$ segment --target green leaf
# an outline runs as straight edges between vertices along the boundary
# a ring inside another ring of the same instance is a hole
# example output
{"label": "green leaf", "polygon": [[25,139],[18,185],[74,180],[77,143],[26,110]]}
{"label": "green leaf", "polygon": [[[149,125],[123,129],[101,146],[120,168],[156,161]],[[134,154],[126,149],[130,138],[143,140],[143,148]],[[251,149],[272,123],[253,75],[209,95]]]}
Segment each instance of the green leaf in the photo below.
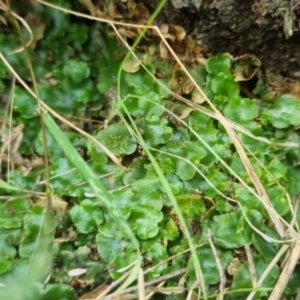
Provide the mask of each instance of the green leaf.
{"label": "green leaf", "polygon": [[218,134],[219,132],[216,127],[213,123],[213,119],[197,110],[194,110],[190,115],[188,119],[189,125],[190,126],[207,142],[216,142],[218,139]]}
{"label": "green leaf", "polygon": [[[143,204],[151,206],[157,210],[161,210],[163,206],[165,195],[162,191],[162,185],[159,179],[160,178],[154,177],[156,178],[145,178],[134,182],[132,186],[133,198],[134,199],[136,204],[140,205]],[[147,191],[147,193],[144,192]]]}
{"label": "green leaf", "polygon": [[258,95],[261,100],[268,102],[273,102],[275,97],[275,93],[274,89],[271,84],[272,80],[271,80],[269,85],[268,79],[269,80],[267,75],[260,72],[257,77],[258,77],[258,81],[254,89],[253,90],[254,95]]}
{"label": "green leaf", "polygon": [[[278,245],[267,241],[257,233],[254,233],[252,237],[253,246],[254,246],[256,250],[260,253],[266,262],[270,262],[275,256],[278,252]],[[270,228],[264,227],[266,228],[260,228],[260,230],[264,232],[263,233],[268,235],[268,236],[273,238],[276,239],[280,238],[276,235],[274,233]]]}
{"label": "green leaf", "polygon": [[77,108],[75,107],[80,107],[80,105],[88,103],[99,99],[99,93],[94,85],[93,81],[89,79],[83,79],[80,83],[72,81],[74,80],[67,78],[62,81],[62,88],[65,93],[64,99],[67,95],[69,99],[70,99],[74,101],[73,107],[68,108],[73,110]]}
{"label": "green leaf", "polygon": [[[253,154],[260,158],[269,154],[270,153],[270,149],[268,146],[267,148],[265,143],[252,138],[243,134],[239,134],[239,136],[241,139],[244,144],[245,142],[245,144]],[[259,136],[263,136],[265,135],[258,132],[254,132],[251,130],[253,133]],[[246,123],[245,125],[244,123],[243,126],[247,127]]]}
{"label": "green leaf", "polygon": [[[108,213],[111,218],[110,223],[121,227],[123,234],[130,240],[134,254],[130,264],[133,260],[135,263],[135,267],[130,276],[124,283],[124,287],[131,283],[137,274],[140,266],[141,261],[141,257],[139,249],[139,244],[136,238],[121,212],[113,201],[112,196],[108,192],[104,185],[99,180],[97,175],[93,171],[86,163],[83,159],[74,148],[71,143],[68,139],[63,133],[48,113],[44,115],[44,120],[47,127],[55,137],[58,143],[70,160],[76,167],[87,181],[90,186],[95,194],[97,198],[97,202],[101,203],[106,208]],[[127,263],[127,261],[122,260],[122,263]],[[99,244],[96,245],[99,247]]]}
{"label": "green leaf", "polygon": [[[29,258],[33,255],[31,254],[34,253],[37,251],[41,251],[43,247],[44,243],[43,237],[40,237],[38,231],[29,231],[23,236],[19,249],[19,256],[23,258]],[[50,243],[49,241],[49,245],[50,247]]]}
{"label": "green leaf", "polygon": [[176,195],[180,193],[182,191],[183,187],[183,183],[176,175],[172,174],[168,174],[166,177],[167,180],[174,195]]}
{"label": "green leaf", "polygon": [[129,188],[125,188],[120,190],[115,191],[112,193],[115,203],[117,203],[119,208],[122,212],[123,215],[127,220],[130,215],[131,209],[136,203],[138,196]]}
{"label": "green leaf", "polygon": [[146,240],[154,237],[158,234],[159,230],[159,224],[163,219],[163,213],[149,205],[139,205],[132,208],[130,217],[128,220],[132,227],[134,232],[136,232],[137,237],[143,240]]}
{"label": "green leaf", "polygon": [[11,269],[12,263],[11,261],[4,259],[6,258],[0,257],[0,274],[1,274],[5,273]]}
{"label": "green leaf", "polygon": [[13,244],[12,235],[10,231],[5,231],[1,229],[0,232],[0,261],[3,261],[10,260],[14,259],[17,253],[17,251]]}
{"label": "green leaf", "polygon": [[171,218],[164,222],[163,226],[161,228],[162,235],[164,238],[165,239],[172,241],[176,239],[179,235],[179,230],[177,226],[175,221]]}
{"label": "green leaf", "polygon": [[220,213],[227,213],[232,211],[233,209],[233,205],[228,201],[224,201],[224,197],[220,196],[221,195],[217,195],[212,199],[215,203],[215,211],[219,212]]}
{"label": "green leaf", "polygon": [[75,59],[71,60],[68,60],[66,64],[64,65],[63,70],[64,75],[73,81],[73,82],[78,83],[82,82],[84,79],[88,78],[90,74],[90,70],[88,65],[86,62],[78,60],[79,59]]}
{"label": "green leaf", "polygon": [[278,157],[274,157],[267,167],[268,171],[269,171],[273,178],[270,178],[270,182],[274,182],[274,178],[276,179],[282,183],[282,182],[286,181],[287,175],[287,168],[286,164],[281,161]]}
{"label": "green leaf", "polygon": [[167,263],[160,263],[163,261],[167,259],[168,255],[166,247],[161,243],[154,240],[149,240],[142,243],[142,248],[145,252],[144,259],[145,257],[145,261],[149,261],[152,264],[158,264],[153,270],[148,273],[147,272],[147,277],[153,279],[159,277],[166,268],[167,267]]}
{"label": "green leaf", "polygon": [[[51,266],[51,255],[49,250],[53,241],[52,233],[48,233],[40,231],[29,231],[24,234],[20,243],[19,252],[20,257],[27,258],[36,259],[35,263],[31,266],[34,271],[34,267],[38,268],[43,266],[49,269]],[[41,271],[43,273],[48,270],[42,268]],[[42,264],[39,265],[39,260],[42,260]]]}
{"label": "green leaf", "polygon": [[171,127],[167,126],[168,122],[167,120],[160,118],[157,116],[152,116],[151,118],[147,118],[142,120],[141,125],[145,141],[150,147],[159,145],[160,144],[165,144],[170,140],[172,136],[172,132],[173,132]]}
{"label": "green leaf", "polygon": [[219,55],[211,56],[207,61],[206,65],[206,69],[209,73],[213,74],[217,74],[222,72],[224,73],[228,73],[230,72],[231,62],[230,56],[226,54],[223,54]]}
{"label": "green leaf", "polygon": [[126,83],[132,92],[130,93],[139,96],[143,96],[148,94],[152,92],[159,94],[157,86],[154,81],[146,71],[142,69],[135,73],[125,73],[124,76]]}
{"label": "green leaf", "polygon": [[[217,168],[211,168],[207,170],[204,169],[204,174],[209,177],[211,184],[210,184],[199,175],[198,174],[195,176],[195,180],[191,181],[193,185],[194,189],[200,189],[206,196],[210,197],[214,197],[218,194],[217,193],[215,189],[217,189],[224,192],[230,190],[231,188],[232,183],[228,177],[228,175],[223,172],[222,172]],[[204,167],[201,164],[202,172]],[[214,188],[212,186],[213,184]]]}
{"label": "green leaf", "polygon": [[40,175],[40,173],[38,172],[32,171],[25,177],[23,173],[19,170],[13,170],[15,171],[10,171],[8,175],[10,179],[9,186],[7,186],[8,190],[14,191],[13,190],[15,189],[12,187],[16,187],[15,191],[19,190],[19,191],[23,189],[28,190],[41,191],[41,187],[36,186],[37,179]]}
{"label": "green leaf", "polygon": [[240,202],[240,203],[244,208],[253,209],[260,211],[262,213],[267,216],[266,212],[262,203],[251,193],[244,187],[240,186],[238,186],[235,190],[235,196],[236,200]]}
{"label": "green leaf", "polygon": [[97,139],[102,143],[111,151],[116,155],[119,156],[123,154],[127,155],[131,154],[136,150],[137,146],[136,142],[127,129],[123,124],[117,123],[111,125],[104,129],[98,132],[96,136]]}
{"label": "green leaf", "polygon": [[[298,165],[298,163],[296,167],[291,167],[290,165],[288,171],[287,175],[287,179],[290,184],[289,185],[289,190],[288,190],[291,195],[291,197],[296,197],[299,192],[300,194],[300,174]],[[298,216],[300,211],[300,210],[298,210]],[[299,220],[299,225],[300,223],[300,218]]]}
{"label": "green leaf", "polygon": [[[208,246],[202,246],[197,252],[201,266],[205,282],[207,286],[211,284],[214,285],[220,283],[220,276],[219,272],[214,255],[211,248]],[[218,256],[221,261],[223,271],[227,265],[232,258],[232,254],[231,251],[226,251],[217,249]],[[196,279],[194,267],[194,262],[191,256],[188,263],[187,272],[189,276],[188,280],[190,286],[194,283]]]}
{"label": "green leaf", "polygon": [[[237,174],[247,183],[250,185],[251,181],[242,161],[238,154],[236,152],[231,156],[230,161],[230,166],[234,171]],[[262,156],[263,157],[258,156],[256,157],[260,160],[259,164],[254,158],[250,157],[250,161],[258,177],[264,179],[263,184],[266,177],[266,173],[264,169],[263,169],[260,163],[261,163],[264,165],[266,164],[266,157]]]}
{"label": "green leaf", "polygon": [[[232,289],[241,289],[248,288],[252,289],[253,287],[252,283],[252,279],[248,262],[244,262],[239,268],[233,279],[232,285]],[[272,269],[268,273],[267,277],[262,284],[261,287],[269,287],[271,292],[272,291],[275,283],[279,275],[279,267],[275,264]],[[254,264],[256,271],[257,278],[260,278],[262,274],[269,265],[261,260],[255,259]],[[257,291],[257,299],[261,299],[264,295],[266,297],[269,293],[266,291]],[[239,293],[235,293],[234,295],[240,297],[239,299],[246,297],[246,294]]]}
{"label": "green leaf", "polygon": [[196,67],[198,68],[190,67],[187,68],[189,72],[197,83],[201,85],[205,83],[206,81],[206,77],[207,73],[206,71],[208,67],[206,65],[206,67],[200,64]]}
{"label": "green leaf", "polygon": [[277,213],[282,216],[285,216],[290,210],[287,198],[284,189],[277,185],[266,189],[266,191]]}
{"label": "green leaf", "polygon": [[88,153],[92,160],[95,165],[103,165],[107,163],[108,162],[108,158],[102,149],[101,149],[93,142],[89,140],[87,142]]}
{"label": "green leaf", "polygon": [[276,101],[272,104],[266,106],[261,118],[264,123],[270,123],[276,128],[286,128],[290,126],[300,126],[300,104],[299,100],[290,95],[283,95],[276,99]]}
{"label": "green leaf", "polygon": [[[183,181],[192,179],[195,176],[196,172],[195,168],[188,162],[192,163],[196,166],[198,166],[202,158],[205,157],[206,153],[202,147],[195,142],[184,141],[179,144],[176,142],[169,142],[167,146],[163,148],[164,151],[175,155],[179,157],[170,156],[166,156],[168,155],[163,153],[160,159],[162,160],[166,157],[170,157],[175,165],[175,174]],[[184,158],[185,160],[180,159],[180,157]]]}
{"label": "green leaf", "polygon": [[37,102],[32,96],[28,94],[28,92],[21,88],[17,86],[16,85],[14,92],[15,98],[14,96],[13,106],[13,110],[21,114],[23,118],[29,119],[37,116]]}
{"label": "green leaf", "polygon": [[214,222],[212,226],[212,232],[214,237],[214,241],[216,245],[222,247],[226,249],[231,249],[238,248],[246,244],[249,244],[251,239],[252,230],[246,222],[242,214],[241,210],[213,217]]}
{"label": "green leaf", "polygon": [[[25,216],[23,221],[24,223],[24,229],[28,231],[32,231],[39,232],[40,229],[42,225],[45,221],[45,208],[39,206],[35,206],[31,208],[31,209]],[[47,232],[52,232],[55,228],[57,223],[55,218],[51,218],[49,224],[47,224]]]}
{"label": "green leaf", "polygon": [[69,212],[73,222],[77,229],[79,233],[87,233],[94,232],[103,221],[103,214],[97,203],[94,202],[88,199],[85,199],[78,205],[73,206]]}
{"label": "green leaf", "polygon": [[120,269],[129,265],[136,260],[136,249],[134,245],[123,233],[114,221],[113,223],[111,218],[105,224],[100,226],[99,231],[96,237],[96,243],[98,251],[104,261],[109,264],[109,269],[110,273],[113,278],[118,278],[121,274],[116,271]]}
{"label": "green leaf", "polygon": [[30,206],[28,200],[24,199],[15,199],[10,201],[6,201],[3,205],[0,206],[0,228],[6,229],[13,228],[20,228],[22,223],[23,217],[24,214],[28,211]]}
{"label": "green leaf", "polygon": [[81,45],[85,43],[87,41],[88,37],[88,27],[84,25],[80,24],[73,23],[68,29],[68,34],[67,34],[69,41],[75,44],[76,45]]}
{"label": "green leaf", "polygon": [[8,70],[6,66],[2,60],[1,59],[0,66],[0,77],[1,79],[6,77],[6,76],[8,72]]}
{"label": "green leaf", "polygon": [[259,113],[259,108],[255,100],[244,98],[238,96],[236,97],[231,97],[226,106],[225,107],[223,112],[225,116],[234,121],[240,123],[249,121],[254,119],[258,117]]}
{"label": "green leaf", "polygon": [[124,184],[131,184],[140,179],[143,179],[146,175],[146,170],[144,166],[145,164],[145,159],[141,157],[137,158],[135,158],[131,163],[128,170],[124,176],[123,178],[124,182]]}
{"label": "green leaf", "polygon": [[[125,51],[127,51],[126,47],[120,46],[115,38],[111,38],[97,33],[92,36],[91,49],[95,54],[97,58],[97,64],[96,62],[97,70],[98,74],[99,72],[97,87],[100,93],[104,93],[112,87],[116,87],[117,83],[117,76],[121,61],[124,56]],[[117,48],[118,50],[118,55],[114,55]]]}
{"label": "green leaf", "polygon": [[188,194],[186,195],[181,195],[176,198],[177,201],[181,211],[188,223],[190,223],[195,220],[199,221],[204,214],[205,214],[206,210],[205,202],[203,198],[196,194]]}
{"label": "green leaf", "polygon": [[[65,115],[72,116],[74,111],[78,106],[78,102],[77,104],[76,99],[74,96],[73,91],[74,87],[64,90],[63,90],[59,87],[53,88],[52,86],[44,84],[39,84],[39,90],[41,99],[42,99],[53,109],[58,112],[61,112],[65,114]],[[73,85],[75,85],[74,82]]]}
{"label": "green leaf", "polygon": [[78,299],[75,293],[75,292],[71,286],[64,284],[49,284],[43,293],[41,298],[39,299],[44,300],[51,300],[55,299],[66,300],[74,300]]}
{"label": "green leaf", "polygon": [[[161,105],[163,104],[162,99],[160,96],[152,91],[151,91],[146,94],[138,97],[128,97],[124,103],[125,104],[128,111],[132,116],[136,117],[140,117],[149,118],[153,116],[160,116],[164,113],[164,109]],[[158,104],[160,105],[156,105],[156,103]]]}
{"label": "green leaf", "polygon": [[296,297],[298,293],[298,289],[300,280],[300,268],[297,264],[294,270],[291,275],[290,275],[288,284],[285,290],[285,295],[290,296],[290,295]]}
{"label": "green leaf", "polygon": [[56,195],[60,196],[68,194],[72,194],[74,190],[78,189],[77,186],[81,183],[85,181],[79,171],[74,167],[68,159],[64,158],[59,158],[54,161],[51,165],[50,171],[51,177],[51,184],[54,191]]}
{"label": "green leaf", "polygon": [[[47,143],[47,151],[50,157],[50,160],[55,160],[63,155],[63,151],[58,147],[56,142],[52,135],[47,131],[46,135]],[[41,130],[39,130],[39,133],[35,140],[34,147],[34,149],[39,156],[43,156],[44,154],[45,149],[44,148],[43,135]]]}
{"label": "green leaf", "polygon": [[35,206],[25,215],[24,220],[24,229],[28,231],[32,231],[37,232],[39,231],[42,224],[44,220],[45,215],[44,214],[44,208],[37,206]]}
{"label": "green leaf", "polygon": [[235,82],[233,77],[232,75],[221,72],[214,76],[209,83],[210,83],[211,90],[216,94],[219,95],[223,95],[228,97],[232,97],[240,95],[239,94],[239,87],[238,83]]}
{"label": "green leaf", "polygon": [[47,251],[46,247],[50,247],[52,240],[52,233],[56,227],[57,223],[55,218],[46,218],[46,213],[44,207],[35,206],[25,215],[24,220],[24,225],[25,233],[21,241],[19,251],[19,256],[27,258],[31,257],[34,255],[38,255],[42,252]]}

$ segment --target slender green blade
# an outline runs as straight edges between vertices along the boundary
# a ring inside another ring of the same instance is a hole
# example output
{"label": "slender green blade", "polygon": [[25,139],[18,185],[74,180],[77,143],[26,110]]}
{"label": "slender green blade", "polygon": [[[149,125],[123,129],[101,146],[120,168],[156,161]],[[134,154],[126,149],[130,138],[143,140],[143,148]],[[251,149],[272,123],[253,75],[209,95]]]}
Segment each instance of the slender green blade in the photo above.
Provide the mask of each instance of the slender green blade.
{"label": "slender green blade", "polygon": [[103,184],[97,177],[97,176],[79,154],[69,140],[61,130],[54,120],[48,113],[44,113],[44,121],[48,129],[62,149],[70,161],[77,169],[87,181],[93,190],[101,204],[105,206],[108,212],[122,228],[129,239],[131,239],[136,247],[137,251],[137,259],[135,265],[131,274],[124,283],[123,287],[129,285],[132,281],[136,279],[139,269],[141,261],[141,257],[139,249],[139,244],[136,238],[121,212],[115,204],[111,196],[108,192],[106,188]]}

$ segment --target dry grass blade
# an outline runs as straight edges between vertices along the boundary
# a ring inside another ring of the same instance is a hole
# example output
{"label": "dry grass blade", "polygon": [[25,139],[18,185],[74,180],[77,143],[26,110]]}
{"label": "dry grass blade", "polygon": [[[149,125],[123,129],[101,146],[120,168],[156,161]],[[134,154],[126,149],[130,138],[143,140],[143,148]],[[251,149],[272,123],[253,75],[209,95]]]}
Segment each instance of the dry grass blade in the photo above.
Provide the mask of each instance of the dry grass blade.
{"label": "dry grass blade", "polygon": [[[257,287],[260,288],[263,282],[266,278],[269,273],[272,269],[278,262],[284,253],[288,250],[289,246],[287,245],[283,245],[276,255],[265,270],[261,276],[258,281]],[[251,300],[253,299],[255,295],[257,290],[253,290],[248,296],[246,300]]]}
{"label": "dry grass blade", "polygon": [[190,300],[194,299],[194,290],[200,286],[201,284],[201,282],[197,281],[193,283],[190,288],[187,295],[186,300]]}
{"label": "dry grass blade", "polygon": [[284,291],[285,288],[289,280],[292,273],[300,258],[300,246],[299,241],[298,241],[289,246],[291,247],[291,251],[289,256],[277,282],[269,298],[269,300],[280,300]]}
{"label": "dry grass blade", "polygon": [[[154,285],[159,284],[172,278],[175,278],[185,273],[186,271],[186,269],[183,269],[164,275],[156,279],[146,282],[145,281],[144,287],[148,287]],[[136,286],[135,286],[128,288],[117,294],[115,294],[113,293],[104,297],[102,296],[97,298],[97,300],[106,300],[111,299],[112,296],[121,296],[125,294],[129,294],[138,291],[139,287],[138,285]]]}
{"label": "dry grass blade", "polygon": [[108,286],[106,284],[102,284],[102,285],[94,289],[81,297],[80,300],[84,300],[93,299],[100,300],[116,288],[127,278],[130,273],[131,272],[126,272],[126,273],[122,275],[119,279],[113,282]]}
{"label": "dry grass blade", "polygon": [[163,282],[156,287],[149,288],[149,290],[152,292],[148,294],[147,299],[154,294],[157,293],[168,295],[175,294],[181,294],[186,291],[186,289],[182,287],[161,287],[166,283],[164,282]]}
{"label": "dry grass blade", "polygon": [[223,298],[225,287],[226,280],[225,273],[224,273],[220,258],[218,254],[215,246],[212,239],[211,232],[209,229],[208,236],[208,241],[214,255],[220,278],[220,282],[219,289],[220,294],[218,295],[217,300],[223,300]]}
{"label": "dry grass blade", "polygon": [[139,300],[146,300],[145,284],[144,277],[144,273],[142,269],[140,268],[139,274],[138,277],[138,292]]}
{"label": "dry grass blade", "polygon": [[257,288],[258,284],[256,271],[255,269],[255,265],[253,259],[253,258],[250,247],[249,245],[246,245],[244,246],[248,261],[249,265],[249,268],[251,276],[252,284],[253,288]]}
{"label": "dry grass blade", "polygon": [[152,296],[156,293],[168,293],[166,294],[180,293],[184,292],[185,289],[179,288],[163,288],[165,282],[161,282],[157,287],[149,288],[150,292],[149,291],[146,297],[146,300],[151,299]]}
{"label": "dry grass blade", "polygon": [[107,289],[107,285],[105,284],[103,284],[97,287],[85,294],[81,296],[79,300],[90,300],[94,299],[93,300],[97,299],[99,295],[100,295]]}

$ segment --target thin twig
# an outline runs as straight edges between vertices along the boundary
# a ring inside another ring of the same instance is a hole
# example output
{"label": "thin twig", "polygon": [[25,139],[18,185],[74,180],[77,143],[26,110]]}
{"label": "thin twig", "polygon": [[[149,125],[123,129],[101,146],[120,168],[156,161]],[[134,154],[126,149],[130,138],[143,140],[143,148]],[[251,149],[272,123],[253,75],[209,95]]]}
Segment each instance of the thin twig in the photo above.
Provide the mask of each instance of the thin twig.
{"label": "thin twig", "polygon": [[299,241],[291,245],[291,252],[289,257],[283,269],[275,286],[269,298],[269,300],[280,300],[286,286],[294,269],[297,264],[300,257],[300,246]]}
{"label": "thin twig", "polygon": [[220,258],[218,254],[215,246],[212,239],[211,231],[209,228],[208,233],[208,241],[213,252],[220,278],[220,283],[219,287],[220,293],[217,298],[217,300],[223,300],[226,280],[225,274],[223,270],[222,264]]}
{"label": "thin twig", "polygon": [[251,274],[252,285],[254,289],[256,289],[258,285],[257,276],[255,266],[253,259],[253,258],[250,247],[248,244],[244,246],[248,261],[249,265],[250,274]]}
{"label": "thin twig", "polygon": [[[184,268],[166,275],[164,275],[156,279],[146,282],[144,286],[147,287],[153,285],[158,284],[162,282],[166,281],[172,278],[174,278],[186,272],[186,268]],[[126,289],[121,292],[120,291],[117,295],[128,294],[137,291],[139,287],[138,286],[131,287]],[[113,296],[117,296],[115,295],[117,294],[113,294],[105,297],[97,298],[97,300],[111,300]]]}
{"label": "thin twig", "polygon": [[248,296],[246,300],[252,300],[254,297],[256,293],[261,286],[264,281],[268,275],[275,265],[277,265],[278,262],[282,255],[286,252],[289,247],[288,245],[282,245],[282,246],[268,266],[258,280],[257,289],[252,291]]}
{"label": "thin twig", "polygon": [[140,270],[138,278],[138,299],[141,300],[146,300],[145,283],[144,278],[144,274],[142,269],[140,267]]}

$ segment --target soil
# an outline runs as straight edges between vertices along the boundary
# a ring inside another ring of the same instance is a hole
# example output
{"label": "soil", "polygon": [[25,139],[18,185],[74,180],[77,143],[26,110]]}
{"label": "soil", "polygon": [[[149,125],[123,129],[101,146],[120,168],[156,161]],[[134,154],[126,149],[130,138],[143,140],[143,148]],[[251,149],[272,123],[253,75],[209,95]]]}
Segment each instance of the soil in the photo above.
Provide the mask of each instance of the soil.
{"label": "soil", "polygon": [[[284,76],[300,80],[300,0],[213,0],[169,0],[167,4],[159,17],[158,22],[179,25],[183,27],[189,35],[193,36],[206,53],[214,54],[228,52],[234,56],[238,56],[246,54],[254,55],[260,59],[264,68],[273,70]],[[139,0],[152,12],[159,1],[149,0]]]}

